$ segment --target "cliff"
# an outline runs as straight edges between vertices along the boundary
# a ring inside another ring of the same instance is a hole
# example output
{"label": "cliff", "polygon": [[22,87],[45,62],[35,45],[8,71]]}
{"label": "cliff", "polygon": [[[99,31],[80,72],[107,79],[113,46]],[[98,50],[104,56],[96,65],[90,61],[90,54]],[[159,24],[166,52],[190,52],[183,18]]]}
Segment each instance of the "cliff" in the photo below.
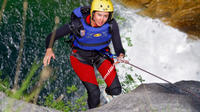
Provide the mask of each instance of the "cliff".
{"label": "cliff", "polygon": [[[110,102],[109,103],[97,108],[86,111],[89,112],[200,112],[200,82],[194,81],[182,81],[174,84],[175,86],[165,83],[157,83],[143,84],[131,92],[130,93],[121,95],[115,98]],[[188,89],[186,90],[190,92],[189,93],[181,89],[180,88]]]}

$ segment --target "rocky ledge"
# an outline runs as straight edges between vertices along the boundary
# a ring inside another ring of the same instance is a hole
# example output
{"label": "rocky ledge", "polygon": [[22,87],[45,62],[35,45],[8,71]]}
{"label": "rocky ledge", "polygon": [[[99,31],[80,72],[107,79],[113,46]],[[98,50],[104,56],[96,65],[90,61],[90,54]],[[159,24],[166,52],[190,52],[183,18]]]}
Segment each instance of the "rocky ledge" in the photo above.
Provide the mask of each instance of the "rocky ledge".
{"label": "rocky ledge", "polygon": [[44,107],[40,106],[25,102],[21,100],[17,100],[12,98],[7,97],[4,93],[0,92],[0,112],[61,112],[53,109],[51,109]]}
{"label": "rocky ledge", "polygon": [[121,95],[115,98],[110,102],[109,103],[97,108],[86,111],[89,112],[200,112],[200,82],[196,81],[181,81],[173,84],[161,83],[157,83],[143,84],[131,92],[130,93]]}

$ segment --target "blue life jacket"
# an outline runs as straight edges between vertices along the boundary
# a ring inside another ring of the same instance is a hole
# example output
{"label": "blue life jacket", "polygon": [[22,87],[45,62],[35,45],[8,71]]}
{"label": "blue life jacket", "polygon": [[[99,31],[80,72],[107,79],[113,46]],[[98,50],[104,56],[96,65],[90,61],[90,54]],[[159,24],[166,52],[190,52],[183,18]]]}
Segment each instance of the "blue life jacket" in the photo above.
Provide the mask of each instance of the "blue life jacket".
{"label": "blue life jacket", "polygon": [[92,27],[86,23],[81,12],[81,7],[77,8],[72,12],[79,18],[80,18],[82,24],[85,31],[84,32],[80,32],[84,34],[82,37],[80,37],[74,34],[70,36],[72,37],[73,35],[75,38],[73,44],[76,47],[86,50],[98,50],[98,51],[106,47],[110,44],[111,40],[111,34],[109,32],[109,25],[110,27],[109,23],[107,23],[102,26],[97,28],[93,27]]}

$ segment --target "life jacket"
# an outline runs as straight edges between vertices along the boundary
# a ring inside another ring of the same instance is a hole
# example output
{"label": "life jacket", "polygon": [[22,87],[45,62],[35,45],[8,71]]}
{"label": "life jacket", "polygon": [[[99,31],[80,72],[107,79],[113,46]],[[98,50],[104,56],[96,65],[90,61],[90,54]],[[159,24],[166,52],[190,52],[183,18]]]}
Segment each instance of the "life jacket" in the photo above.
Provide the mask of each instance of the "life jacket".
{"label": "life jacket", "polygon": [[74,9],[73,13],[79,18],[80,18],[81,23],[83,27],[83,30],[80,30],[80,34],[82,35],[77,35],[73,33],[70,37],[72,38],[73,37],[75,38],[73,42],[73,46],[76,47],[86,50],[98,50],[98,51],[106,47],[110,44],[111,40],[110,28],[110,24],[109,23],[105,23],[103,26],[99,27],[93,27],[89,25],[86,23],[84,18],[81,12],[81,7],[77,7],[79,8]]}

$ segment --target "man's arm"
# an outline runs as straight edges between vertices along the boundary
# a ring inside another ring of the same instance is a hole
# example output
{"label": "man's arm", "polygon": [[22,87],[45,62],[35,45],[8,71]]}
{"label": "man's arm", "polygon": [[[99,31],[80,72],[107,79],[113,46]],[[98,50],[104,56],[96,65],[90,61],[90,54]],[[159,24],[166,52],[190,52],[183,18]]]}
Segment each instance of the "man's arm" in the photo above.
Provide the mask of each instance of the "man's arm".
{"label": "man's arm", "polygon": [[51,47],[50,45],[49,47],[51,39],[53,34],[53,32],[48,35],[46,39],[46,50],[48,48],[52,48],[53,47],[53,43],[56,42],[54,41],[65,36],[66,35],[70,34],[71,32],[69,25],[70,24],[66,24],[56,30],[56,33],[53,41],[52,39],[52,43],[53,42]]}
{"label": "man's arm", "polygon": [[[65,24],[65,25],[61,27],[56,30],[55,37],[52,37],[53,33],[53,32],[48,35],[46,39],[46,51],[45,56],[43,60],[43,61],[44,66],[48,66],[46,65],[50,64],[51,58],[55,59],[55,55],[52,48],[53,46],[53,44],[55,41],[56,40],[70,33],[71,33],[71,31],[69,25],[70,24]],[[52,39],[53,39],[55,40],[51,40]],[[52,41],[52,43],[50,42]]]}
{"label": "man's arm", "polygon": [[119,31],[119,28],[117,23],[115,19],[113,19],[112,22],[112,34],[111,32],[112,36],[112,41],[116,55],[119,56],[122,54],[125,55],[125,51],[122,45],[121,39]]}

